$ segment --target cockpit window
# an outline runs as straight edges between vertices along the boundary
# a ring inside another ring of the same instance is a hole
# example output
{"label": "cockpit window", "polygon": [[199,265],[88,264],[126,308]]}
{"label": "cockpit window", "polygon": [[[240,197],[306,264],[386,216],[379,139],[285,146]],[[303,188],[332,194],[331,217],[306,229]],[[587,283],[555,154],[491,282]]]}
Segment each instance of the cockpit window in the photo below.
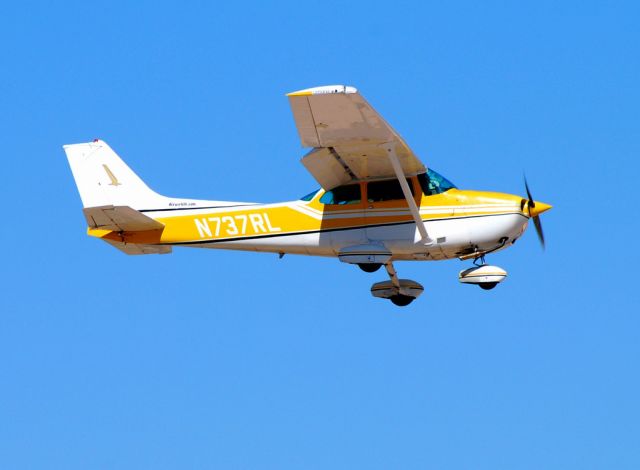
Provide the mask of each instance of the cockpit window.
{"label": "cockpit window", "polygon": [[320,202],[324,204],[344,205],[351,204],[357,204],[361,202],[361,193],[359,184],[354,184],[352,185],[340,186],[324,193],[320,198]]}
{"label": "cockpit window", "polygon": [[[400,183],[396,178],[392,180],[379,181],[367,183],[367,196],[368,202],[380,202],[384,201],[405,199]],[[413,185],[411,179],[406,179],[411,192],[413,195]]]}
{"label": "cockpit window", "polygon": [[312,200],[319,190],[316,190],[300,198],[300,200],[304,201],[308,201],[307,202]]}
{"label": "cockpit window", "polygon": [[432,169],[427,169],[427,172],[417,176],[424,195],[427,196],[438,194],[448,191],[449,189],[456,188],[456,186],[444,177]]}

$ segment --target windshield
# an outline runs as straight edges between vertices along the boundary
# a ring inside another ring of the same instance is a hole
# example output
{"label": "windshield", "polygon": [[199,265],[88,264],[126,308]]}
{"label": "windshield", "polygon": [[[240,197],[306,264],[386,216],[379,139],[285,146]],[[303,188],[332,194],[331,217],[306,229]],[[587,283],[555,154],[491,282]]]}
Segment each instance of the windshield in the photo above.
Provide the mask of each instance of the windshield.
{"label": "windshield", "polygon": [[316,194],[320,190],[318,189],[300,198],[300,200],[305,201],[311,201]]}
{"label": "windshield", "polygon": [[428,196],[442,193],[447,191],[450,189],[457,187],[443,176],[431,169],[427,169],[428,172],[418,175],[418,180],[425,196]]}

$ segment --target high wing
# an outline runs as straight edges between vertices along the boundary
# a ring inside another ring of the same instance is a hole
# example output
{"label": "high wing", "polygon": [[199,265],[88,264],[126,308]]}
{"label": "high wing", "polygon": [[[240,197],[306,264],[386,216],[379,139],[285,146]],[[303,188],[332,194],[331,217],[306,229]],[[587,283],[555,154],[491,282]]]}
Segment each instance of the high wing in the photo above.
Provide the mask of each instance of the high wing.
{"label": "high wing", "polygon": [[295,121],[303,146],[314,148],[301,159],[303,164],[326,191],[341,185],[364,180],[392,178],[397,175],[388,156],[388,145],[393,146],[404,175],[409,176],[425,172],[425,166],[411,150],[402,138],[372,107],[355,88],[341,85],[319,87],[302,90],[288,94]]}

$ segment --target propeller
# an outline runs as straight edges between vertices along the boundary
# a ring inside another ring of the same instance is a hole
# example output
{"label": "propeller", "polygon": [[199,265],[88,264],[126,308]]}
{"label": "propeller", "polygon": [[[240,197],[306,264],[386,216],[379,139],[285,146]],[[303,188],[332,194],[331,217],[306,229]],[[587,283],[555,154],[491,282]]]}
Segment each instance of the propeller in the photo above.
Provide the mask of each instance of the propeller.
{"label": "propeller", "polygon": [[531,194],[525,174],[524,179],[525,187],[528,199],[527,204],[529,215],[533,220],[536,231],[540,242],[543,249],[545,248],[545,240],[541,222],[539,215],[543,212],[551,208],[551,206],[540,202],[536,203]]}

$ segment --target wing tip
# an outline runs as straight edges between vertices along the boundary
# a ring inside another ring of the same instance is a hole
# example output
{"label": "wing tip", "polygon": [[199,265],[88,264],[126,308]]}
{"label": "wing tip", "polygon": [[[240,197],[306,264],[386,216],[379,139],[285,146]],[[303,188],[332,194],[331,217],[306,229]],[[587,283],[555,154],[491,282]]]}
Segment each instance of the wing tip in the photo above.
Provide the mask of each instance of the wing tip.
{"label": "wing tip", "polygon": [[289,97],[304,96],[341,93],[339,94],[351,94],[359,92],[355,87],[343,85],[330,85],[328,86],[322,86],[305,89],[292,92],[285,94]]}

